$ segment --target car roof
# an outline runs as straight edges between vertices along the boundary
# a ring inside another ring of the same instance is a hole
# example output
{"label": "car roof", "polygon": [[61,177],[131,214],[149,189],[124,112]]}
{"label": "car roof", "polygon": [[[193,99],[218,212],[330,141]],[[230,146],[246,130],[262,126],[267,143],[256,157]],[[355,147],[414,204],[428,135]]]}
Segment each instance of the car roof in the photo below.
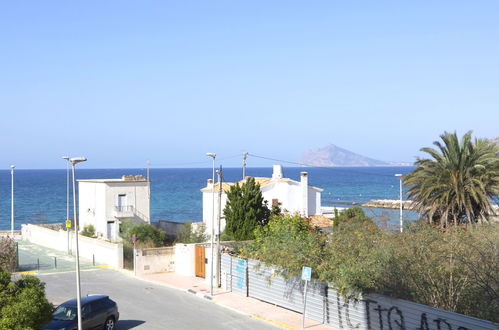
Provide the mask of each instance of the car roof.
{"label": "car roof", "polygon": [[[81,297],[81,303],[82,305],[90,302],[98,300],[110,298],[106,295],[90,295],[88,296]],[[78,299],[74,298],[63,303],[62,305],[72,306],[76,306],[77,304],[77,300]]]}

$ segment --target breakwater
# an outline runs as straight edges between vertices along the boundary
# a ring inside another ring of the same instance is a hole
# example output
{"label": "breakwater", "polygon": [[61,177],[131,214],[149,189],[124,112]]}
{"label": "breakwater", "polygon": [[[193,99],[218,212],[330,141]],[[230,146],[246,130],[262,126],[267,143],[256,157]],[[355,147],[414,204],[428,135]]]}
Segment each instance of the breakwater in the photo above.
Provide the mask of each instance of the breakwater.
{"label": "breakwater", "polygon": [[[362,204],[362,206],[367,207],[385,208],[392,209],[399,209],[400,205],[400,200],[394,200],[385,199],[381,200],[370,200],[369,202]],[[411,200],[403,200],[402,203],[402,208],[407,210],[411,210],[413,209],[413,205]]]}

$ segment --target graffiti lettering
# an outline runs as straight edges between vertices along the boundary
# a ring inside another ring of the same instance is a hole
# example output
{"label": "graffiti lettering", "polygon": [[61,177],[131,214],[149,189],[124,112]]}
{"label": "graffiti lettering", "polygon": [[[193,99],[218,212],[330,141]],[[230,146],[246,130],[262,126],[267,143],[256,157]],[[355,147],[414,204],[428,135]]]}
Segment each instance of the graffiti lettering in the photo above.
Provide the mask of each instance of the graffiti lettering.
{"label": "graffiti lettering", "polygon": [[387,311],[389,310],[387,309],[382,308],[382,306],[378,304],[377,308],[374,308],[375,311],[378,311],[379,321],[379,329],[382,330],[383,330],[383,317],[382,312]]}
{"label": "graffiti lettering", "polygon": [[364,299],[366,300],[363,300],[365,304],[366,310],[367,325],[367,329],[370,330],[372,329],[371,325],[370,308],[370,303],[377,303],[377,301],[368,299]]}
{"label": "graffiti lettering", "polygon": [[437,325],[437,329],[439,330],[443,330],[441,326],[442,323],[446,325],[447,326],[447,330],[452,330],[452,328],[450,324],[444,319],[440,318],[436,318],[438,319],[433,320]]}
{"label": "graffiti lettering", "polygon": [[[354,326],[351,321],[350,318],[350,310],[349,312],[350,306],[350,300],[349,300],[344,304],[346,308],[346,312],[345,315],[346,315],[347,325],[352,329],[356,329],[360,327],[360,323],[356,323],[358,324]],[[354,305],[358,303],[357,300],[353,300]]]}
{"label": "graffiti lettering", "polygon": [[428,322],[427,318],[426,313],[422,313],[421,316],[420,323],[420,327],[416,329],[419,330],[430,330],[428,323]]}
{"label": "graffiti lettering", "polygon": [[399,318],[399,321],[395,320],[393,320],[393,324],[394,322],[401,330],[405,330],[405,327],[403,313],[397,307],[393,306],[388,310],[388,325],[390,330],[393,330],[392,321],[392,312],[394,311],[398,314]]}

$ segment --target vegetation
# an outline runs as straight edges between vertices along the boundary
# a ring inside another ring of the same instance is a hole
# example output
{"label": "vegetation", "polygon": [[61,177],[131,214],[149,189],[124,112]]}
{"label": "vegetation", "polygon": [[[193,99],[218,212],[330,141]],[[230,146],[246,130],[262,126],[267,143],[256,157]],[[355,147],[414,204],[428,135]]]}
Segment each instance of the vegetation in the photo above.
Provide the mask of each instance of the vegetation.
{"label": "vegetation", "polygon": [[199,226],[198,228],[193,228],[192,222],[187,222],[183,224],[183,228],[179,231],[177,241],[179,243],[183,243],[187,244],[192,243],[199,243],[206,242],[208,238],[205,232],[205,228],[204,224]]}
{"label": "vegetation", "polygon": [[0,329],[37,329],[47,323],[51,320],[53,307],[48,301],[45,295],[45,286],[38,278],[31,276],[27,276],[15,281],[11,281],[11,274],[6,270],[0,269]]}
{"label": "vegetation", "polygon": [[444,133],[441,137],[443,143],[434,141],[437,150],[430,148],[422,148],[421,151],[428,153],[432,159],[419,158],[416,162],[418,168],[405,177],[405,184],[410,186],[407,196],[414,201],[417,211],[431,223],[440,224],[441,227],[446,227],[450,224],[456,225],[483,222],[493,213],[491,206],[491,199],[499,194],[499,147],[494,143],[485,139],[471,139],[471,132],[466,133],[460,141],[455,133]]}
{"label": "vegetation", "polygon": [[246,182],[240,186],[239,184],[233,185],[227,193],[227,201],[224,212],[226,223],[225,229],[223,235],[223,239],[228,240],[235,240],[239,241],[246,240],[251,240],[255,238],[254,234],[255,228],[265,226],[268,222],[273,212],[280,213],[279,208],[270,210],[267,205],[267,201],[264,200],[260,190],[260,186],[256,183],[254,178],[248,177]]}
{"label": "vegetation", "polygon": [[345,297],[356,296],[361,293],[382,292],[391,296],[409,300],[439,308],[495,321],[499,321],[499,272],[499,226],[485,225],[474,228],[459,227],[443,229],[424,223],[419,223],[407,227],[403,233],[385,231],[376,226],[360,209],[353,208],[340,214],[335,221],[336,228],[332,235],[326,235],[315,230],[309,226],[308,220],[295,216],[284,215],[272,218],[267,226],[256,228],[255,233],[255,240],[243,247],[241,257],[257,259],[268,265],[275,266],[284,277],[296,276],[304,265],[312,268],[314,277],[332,284]]}
{"label": "vegetation", "polygon": [[124,220],[120,226],[120,236],[123,240],[125,244],[131,244],[132,236],[134,233],[136,236],[136,247],[141,248],[148,248],[164,246],[169,243],[165,232],[157,229],[153,226],[149,224],[145,223],[137,223],[130,220]]}
{"label": "vegetation", "polygon": [[6,237],[4,238],[0,238],[0,269],[5,269],[9,271],[15,271],[17,264],[17,258],[16,243],[12,238]]}
{"label": "vegetation", "polygon": [[257,259],[269,265],[279,266],[279,270],[281,274],[287,277],[295,276],[299,274],[303,266],[308,266],[314,269],[319,265],[323,256],[322,247],[324,236],[314,229],[309,226],[307,219],[304,219],[299,216],[282,215],[273,217],[270,221],[267,226],[261,226],[256,228],[254,241],[246,245],[241,252],[243,257],[245,257]]}
{"label": "vegetation", "polygon": [[84,236],[94,238],[92,237],[96,237],[95,232],[95,227],[91,224],[90,224],[86,226],[85,225],[81,233]]}

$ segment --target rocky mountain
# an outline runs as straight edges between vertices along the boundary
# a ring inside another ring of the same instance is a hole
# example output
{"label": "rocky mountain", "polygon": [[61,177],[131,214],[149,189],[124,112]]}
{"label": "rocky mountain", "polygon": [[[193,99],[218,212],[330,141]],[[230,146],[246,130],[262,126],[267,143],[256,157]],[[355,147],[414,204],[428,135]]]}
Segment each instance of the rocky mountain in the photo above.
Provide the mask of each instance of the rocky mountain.
{"label": "rocky mountain", "polygon": [[301,159],[301,163],[313,166],[383,166],[410,165],[412,164],[386,162],[366,157],[331,144],[323,148],[307,150],[302,153]]}

